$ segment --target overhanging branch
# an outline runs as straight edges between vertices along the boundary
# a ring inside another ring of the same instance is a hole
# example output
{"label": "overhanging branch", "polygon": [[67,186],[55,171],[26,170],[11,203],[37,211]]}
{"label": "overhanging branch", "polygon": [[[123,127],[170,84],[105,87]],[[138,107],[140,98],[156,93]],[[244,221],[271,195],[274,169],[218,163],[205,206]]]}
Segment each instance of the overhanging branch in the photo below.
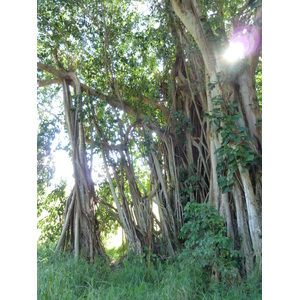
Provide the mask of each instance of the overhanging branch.
{"label": "overhanging branch", "polygon": [[61,84],[61,80],[56,78],[56,79],[41,80],[37,80],[37,83],[39,87],[43,87],[48,86],[52,84]]}

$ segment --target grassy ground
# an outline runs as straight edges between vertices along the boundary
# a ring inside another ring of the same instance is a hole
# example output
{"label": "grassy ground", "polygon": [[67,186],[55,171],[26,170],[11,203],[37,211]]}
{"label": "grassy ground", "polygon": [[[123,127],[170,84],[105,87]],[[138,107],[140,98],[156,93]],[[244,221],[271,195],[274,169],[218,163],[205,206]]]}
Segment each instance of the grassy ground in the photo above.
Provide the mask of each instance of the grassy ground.
{"label": "grassy ground", "polygon": [[[246,282],[242,282],[235,286],[228,287],[221,285],[208,288],[202,286],[193,270],[185,265],[174,262],[168,262],[162,263],[157,260],[155,264],[151,264],[149,269],[147,264],[143,259],[135,258],[129,260],[125,260],[122,268],[115,267],[111,269],[108,263],[104,263],[101,259],[97,259],[93,265],[89,265],[86,261],[80,260],[75,263],[72,255],[60,253],[53,258],[53,251],[49,248],[38,246],[38,260],[37,264],[38,270],[37,279],[38,277],[37,299],[89,299],[93,300],[97,299],[106,300],[111,299],[132,300],[136,299],[151,300],[149,299],[157,300],[180,299],[184,300],[193,299],[210,299],[219,300],[224,299],[237,300],[262,299],[261,294],[261,282],[255,274]],[[117,250],[111,250],[111,255],[117,257],[121,254]]]}

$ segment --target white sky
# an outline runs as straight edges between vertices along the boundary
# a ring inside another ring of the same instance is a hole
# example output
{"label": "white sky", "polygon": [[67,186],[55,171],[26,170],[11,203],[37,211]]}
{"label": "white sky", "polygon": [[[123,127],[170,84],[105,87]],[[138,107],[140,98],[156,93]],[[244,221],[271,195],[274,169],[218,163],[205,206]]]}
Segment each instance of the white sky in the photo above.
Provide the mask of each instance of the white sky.
{"label": "white sky", "polygon": [[[71,191],[74,184],[73,169],[72,161],[69,157],[66,151],[62,150],[56,150],[53,154],[55,166],[55,171],[51,187],[49,187],[50,192],[54,185],[59,183],[61,179],[67,179],[67,187],[66,194],[68,195]],[[101,168],[102,162],[96,153],[93,156],[93,162],[92,179],[96,185],[97,184],[102,181],[105,176]]]}
{"label": "white sky", "polygon": [[145,15],[150,14],[150,8],[145,2],[147,1],[132,1],[133,6],[136,7],[137,7],[138,11],[140,14],[144,14]]}

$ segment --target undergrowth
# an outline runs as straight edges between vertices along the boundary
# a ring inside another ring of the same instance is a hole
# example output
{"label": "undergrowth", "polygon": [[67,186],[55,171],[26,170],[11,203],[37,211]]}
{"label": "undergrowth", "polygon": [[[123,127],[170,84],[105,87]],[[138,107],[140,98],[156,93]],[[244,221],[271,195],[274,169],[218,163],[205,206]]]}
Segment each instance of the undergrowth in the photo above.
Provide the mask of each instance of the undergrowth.
{"label": "undergrowth", "polygon": [[40,245],[38,248],[38,258],[37,262],[38,270],[38,276],[37,299],[99,299],[103,300],[114,299],[141,299],[145,300],[174,299],[210,299],[219,300],[224,299],[251,300],[261,299],[261,279],[255,272],[246,281],[242,281],[229,285],[222,282],[207,286],[202,284],[199,279],[201,277],[200,270],[182,260],[170,260],[162,262],[156,258],[151,261],[150,268],[144,257],[128,256],[121,265],[111,268],[108,263],[104,262],[99,258],[91,265],[86,261],[80,259],[76,264],[73,256],[69,253],[59,253],[54,256],[51,246]]}

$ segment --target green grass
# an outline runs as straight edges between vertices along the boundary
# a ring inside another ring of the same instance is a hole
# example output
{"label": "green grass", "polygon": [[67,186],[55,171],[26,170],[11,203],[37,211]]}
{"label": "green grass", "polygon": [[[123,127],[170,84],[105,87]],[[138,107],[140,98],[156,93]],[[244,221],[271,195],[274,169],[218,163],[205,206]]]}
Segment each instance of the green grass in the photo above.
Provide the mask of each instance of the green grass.
{"label": "green grass", "polygon": [[[245,282],[241,282],[235,286],[216,285],[209,288],[202,286],[195,271],[183,264],[175,261],[162,263],[157,260],[151,264],[149,270],[147,264],[144,259],[135,257],[125,260],[122,268],[117,267],[111,270],[108,263],[104,263],[101,259],[96,259],[93,265],[81,259],[75,264],[72,254],[59,253],[53,258],[53,252],[50,247],[39,246],[38,251],[38,276],[37,299],[88,299],[92,300],[99,299],[103,300],[114,299],[133,299],[153,300],[166,299],[180,299],[184,300],[193,299],[210,299],[219,300],[224,299],[237,300],[262,299],[261,294],[261,281],[255,273]],[[112,252],[117,256],[118,251],[116,249]]]}

